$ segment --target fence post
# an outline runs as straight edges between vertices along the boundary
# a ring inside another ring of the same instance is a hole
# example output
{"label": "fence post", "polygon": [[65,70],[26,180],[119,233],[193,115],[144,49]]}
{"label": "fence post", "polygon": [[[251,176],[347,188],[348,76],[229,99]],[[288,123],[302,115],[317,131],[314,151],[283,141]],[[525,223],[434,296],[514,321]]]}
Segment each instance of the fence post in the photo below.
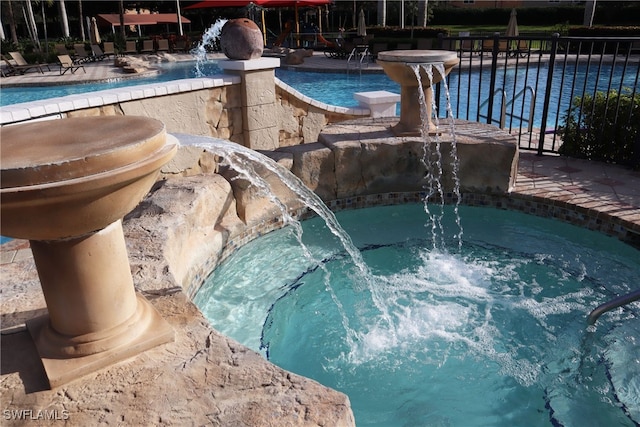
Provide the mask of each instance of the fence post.
{"label": "fence post", "polygon": [[553,33],[551,40],[551,46],[548,69],[545,93],[543,103],[543,111],[541,121],[540,136],[537,153],[539,155],[543,155],[544,149],[544,143],[546,132],[546,128],[549,108],[549,104],[552,88],[552,82],[555,65],[556,54],[559,36],[559,33]]}
{"label": "fence post", "polygon": [[487,118],[487,124],[492,124],[492,119],[494,100],[494,95],[496,82],[497,66],[497,62],[499,50],[499,41],[500,33],[496,32],[493,36],[492,56],[491,71],[490,86],[488,103]]}

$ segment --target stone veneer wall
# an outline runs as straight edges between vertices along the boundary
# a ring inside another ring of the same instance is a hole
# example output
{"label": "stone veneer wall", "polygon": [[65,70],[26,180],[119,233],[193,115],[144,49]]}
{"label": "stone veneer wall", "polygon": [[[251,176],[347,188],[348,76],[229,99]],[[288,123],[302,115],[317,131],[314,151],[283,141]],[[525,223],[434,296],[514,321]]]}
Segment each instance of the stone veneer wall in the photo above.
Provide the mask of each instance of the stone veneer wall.
{"label": "stone veneer wall", "polygon": [[[156,230],[163,228],[172,233],[172,238],[165,241],[165,246],[169,270],[173,275],[173,286],[179,287],[192,299],[211,272],[230,255],[248,242],[283,226],[281,221],[271,210],[269,215],[246,224],[236,219],[225,218],[221,223],[226,225],[218,230],[212,225],[204,231],[201,227],[192,228],[186,225],[201,221],[198,216],[204,214],[205,207],[191,212],[182,211],[182,217],[179,224],[156,225]],[[637,245],[637,235],[632,232],[630,226],[618,218],[604,218],[596,213],[591,213],[570,204],[564,204],[540,197],[509,193],[462,193],[460,201],[461,205],[511,210],[557,220],[610,235],[628,243]],[[328,208],[335,212],[352,209],[423,202],[425,194],[419,191],[401,191],[355,196],[327,201]],[[144,258],[148,245],[143,243],[136,252],[130,249],[130,256],[135,272],[148,272],[149,268]],[[181,186],[188,182],[187,187],[210,184],[211,180],[197,177],[180,178]],[[315,214],[307,208],[297,208],[290,212],[297,219],[307,219]],[[179,212],[168,209],[162,213],[167,221],[174,221]],[[131,227],[145,227],[134,222],[127,221],[125,225],[128,241],[132,231]],[[162,199],[170,199],[172,192],[159,195]],[[193,197],[198,193],[195,189],[188,191]],[[229,197],[232,198],[233,189],[229,188]],[[444,203],[454,203],[450,197]],[[173,247],[176,243],[181,247],[177,250]],[[167,186],[166,191],[174,191]],[[183,231],[190,233],[184,236]],[[143,205],[142,209],[149,209]],[[234,223],[233,227],[227,226]]]}
{"label": "stone veneer wall", "polygon": [[[182,288],[190,298],[194,296],[209,274],[225,259],[237,249],[253,239],[282,226],[280,211],[263,196],[255,192],[247,182],[236,179],[232,172],[216,165],[212,158],[207,174],[168,177],[166,183],[147,200],[156,206],[152,208],[142,205],[140,209],[156,213],[161,212],[160,218],[169,222],[159,228],[167,230],[154,241],[164,244],[149,253],[164,254],[174,286]],[[613,217],[606,218],[600,213],[587,211],[577,206],[532,195],[515,193],[489,187],[475,188],[471,186],[461,192],[461,204],[519,211],[543,217],[553,218],[589,229],[599,231],[629,242],[634,239],[633,228],[621,219]],[[403,146],[411,142],[390,144],[380,141],[375,145],[380,145],[390,160],[387,165],[380,165],[380,170],[387,170],[388,185],[381,192],[379,186],[371,186],[372,181],[361,182],[366,176],[360,172],[349,175],[359,178],[357,192],[340,197],[338,187],[332,193],[321,188],[314,189],[332,211],[378,206],[421,202],[426,194],[406,179],[408,169],[393,160],[407,150]],[[304,146],[317,154],[305,150],[306,155],[298,157],[287,148],[264,153],[300,178],[308,187],[313,188],[318,181],[335,182],[338,168],[345,177],[345,168],[358,170],[358,162],[340,166],[334,165],[332,158],[342,154],[332,154],[326,146],[316,143]],[[300,203],[298,199],[273,176],[257,167],[257,171],[273,186],[277,197],[284,203],[295,218],[306,218],[315,214]],[[455,203],[454,196],[450,192],[445,194],[445,203]],[[190,162],[197,162],[200,151],[193,151]],[[149,247],[143,245],[138,252],[142,258]],[[499,147],[492,144],[487,147],[488,152],[495,152]],[[142,265],[137,271],[151,271],[151,266]],[[505,162],[501,169],[509,170],[509,164]],[[307,164],[296,165],[298,159]],[[183,146],[180,150],[188,150],[190,146]],[[124,226],[134,225],[127,220]],[[137,262],[146,263],[141,257]],[[181,196],[174,194],[179,189]],[[369,147],[372,153],[376,147]],[[340,183],[350,188],[348,183]],[[157,222],[154,229],[159,230]]]}
{"label": "stone veneer wall", "polygon": [[66,117],[126,115],[130,116],[135,115],[155,118],[165,123],[168,131],[174,133],[188,133],[216,137],[242,143],[242,112],[239,100],[239,85],[228,85],[230,86],[217,87],[165,95],[148,97],[95,107],[85,108],[73,110],[66,113]]}
{"label": "stone veneer wall", "polygon": [[[155,84],[142,85],[38,101],[22,104],[5,106],[0,109],[0,126],[35,120],[88,116],[136,115],[155,118],[164,122],[169,133],[186,133],[194,135],[209,136],[228,140],[244,145],[246,137],[243,125],[241,78],[237,76],[226,76],[221,79],[207,78],[181,80]],[[307,97],[275,78],[276,108],[268,113],[278,129],[278,143],[280,147],[315,142],[321,130],[325,125],[351,119],[370,116],[370,111],[365,108],[348,108],[327,105]]]}

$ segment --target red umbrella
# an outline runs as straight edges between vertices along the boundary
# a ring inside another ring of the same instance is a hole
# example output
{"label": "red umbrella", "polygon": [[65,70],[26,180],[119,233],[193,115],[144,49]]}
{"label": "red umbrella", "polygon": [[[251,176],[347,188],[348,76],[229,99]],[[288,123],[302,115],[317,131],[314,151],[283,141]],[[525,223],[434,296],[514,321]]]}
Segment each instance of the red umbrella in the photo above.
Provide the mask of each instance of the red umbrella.
{"label": "red umbrella", "polygon": [[[183,8],[184,9],[195,9],[217,7],[246,7],[248,4],[253,3],[264,8],[289,7],[295,7],[296,31],[298,34],[300,30],[299,28],[298,9],[300,7],[315,7],[330,4],[334,1],[332,0],[255,0],[251,1],[247,0],[210,0],[206,1],[202,1],[193,5]],[[263,25],[264,27],[264,17],[263,19]],[[265,32],[263,27],[263,34]]]}
{"label": "red umbrella", "polygon": [[256,0],[252,1],[248,0],[207,0],[209,1],[204,1],[182,8],[185,9],[195,9],[217,7],[244,7],[251,3],[264,7],[311,7],[324,5],[332,3],[333,0]]}
{"label": "red umbrella", "polygon": [[316,7],[324,5],[331,4],[334,0],[256,0],[255,3],[265,8],[288,7],[295,7],[295,13],[296,33],[300,33],[298,11],[298,7]]}
{"label": "red umbrella", "polygon": [[183,10],[190,9],[210,8],[215,7],[244,7],[253,2],[249,0],[210,0],[208,1],[202,1],[198,3],[183,8]]}
{"label": "red umbrella", "polygon": [[334,1],[332,0],[256,0],[255,3],[263,7],[312,7],[325,5],[330,4]]}

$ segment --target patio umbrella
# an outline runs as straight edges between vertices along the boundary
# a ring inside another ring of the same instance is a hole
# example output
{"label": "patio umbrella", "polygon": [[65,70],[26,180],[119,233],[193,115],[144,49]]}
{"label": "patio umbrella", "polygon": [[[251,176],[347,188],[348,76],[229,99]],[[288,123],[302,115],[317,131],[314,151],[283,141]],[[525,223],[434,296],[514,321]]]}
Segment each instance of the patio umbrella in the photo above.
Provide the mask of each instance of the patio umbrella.
{"label": "patio umbrella", "polygon": [[[295,8],[296,33],[300,33],[299,22],[299,18],[298,7],[315,7],[330,4],[334,1],[332,0],[210,0],[206,1],[202,1],[184,8],[186,10],[214,7],[245,7],[251,3],[264,8],[276,8],[291,7]],[[263,25],[263,33],[266,38],[266,30]],[[263,24],[265,21],[263,16]]]}
{"label": "patio umbrella", "polygon": [[246,7],[252,0],[210,0],[208,1],[203,1],[183,8],[183,10],[188,10],[206,8],[211,8],[234,7]]}
{"label": "patio umbrella", "polygon": [[357,35],[363,37],[367,35],[366,29],[366,25],[365,16],[363,9],[361,9],[359,15],[357,30]]}
{"label": "patio umbrella", "polygon": [[91,20],[90,29],[90,36],[91,44],[99,44],[101,43],[101,39],[97,25],[96,18],[92,16]]}
{"label": "patio umbrella", "polygon": [[519,34],[517,20],[517,13],[515,9],[512,9],[510,17],[505,35],[508,37],[517,37]]}

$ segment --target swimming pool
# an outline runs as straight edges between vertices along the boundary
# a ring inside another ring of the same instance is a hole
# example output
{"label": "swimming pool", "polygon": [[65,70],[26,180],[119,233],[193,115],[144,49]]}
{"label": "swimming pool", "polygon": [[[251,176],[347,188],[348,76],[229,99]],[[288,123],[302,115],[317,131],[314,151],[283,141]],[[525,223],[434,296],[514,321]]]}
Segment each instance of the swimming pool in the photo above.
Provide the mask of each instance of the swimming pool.
{"label": "swimming pool", "polygon": [[[276,364],[349,394],[358,426],[435,425],[466,426],[559,425],[609,425],[634,426],[640,418],[639,306],[635,305],[605,314],[593,330],[587,328],[586,317],[590,310],[613,295],[631,290],[640,274],[640,255],[637,250],[600,234],[550,220],[519,213],[486,208],[460,207],[465,242],[460,250],[454,238],[445,249],[432,249],[423,205],[402,205],[339,212],[337,218],[361,251],[374,276],[369,284],[319,218],[303,221],[303,240],[312,257],[305,256],[291,229],[277,230],[244,246],[214,271],[194,300],[215,328],[259,352]],[[452,206],[446,209],[444,230],[456,230]]]}
{"label": "swimming pool", "polygon": [[[160,66],[161,72],[156,75],[138,78],[136,77],[113,81],[101,82],[90,82],[78,84],[62,85],[35,86],[15,87],[2,87],[0,99],[0,106],[3,106],[52,98],[85,93],[102,90],[160,82],[196,77],[194,61],[188,61],[184,63],[171,63]],[[204,67],[208,75],[215,74],[219,74],[220,70],[214,60]]]}
{"label": "swimming pool", "polygon": [[[366,75],[338,73],[301,72],[277,68],[276,76],[292,87],[304,94],[327,104],[346,107],[358,107],[357,101],[353,98],[353,94],[357,92],[377,90],[387,90],[399,93],[399,85],[388,78],[383,74],[372,74]],[[129,78],[118,81],[104,82],[92,82],[84,84],[28,87],[10,87],[2,88],[2,95],[0,99],[1,106],[19,103],[102,90],[196,77],[195,62],[191,61],[174,63],[164,64],[160,67],[162,72],[155,76],[140,78]],[[210,61],[201,67],[203,74],[209,76],[222,73],[215,61]],[[326,84],[317,84],[321,82]]]}
{"label": "swimming pool", "polygon": [[[326,104],[347,107],[358,107],[353,95],[357,92],[384,90],[400,94],[400,86],[382,73],[334,73],[290,70],[279,68],[275,72],[278,78],[303,94]],[[109,82],[37,87],[3,88],[0,100],[0,105],[6,105],[113,88],[196,77],[195,62],[187,61],[175,63],[162,64],[161,73],[156,76]],[[570,65],[566,73],[578,73],[579,81],[586,83],[572,91],[566,87],[567,82],[559,77],[553,78],[551,105],[557,107],[550,109],[547,124],[554,124],[557,117],[561,120],[570,105],[572,96],[592,92],[596,86],[599,91],[619,87],[623,76],[622,86],[632,88],[638,83],[633,73],[624,73],[623,65],[616,65],[611,83],[608,79],[601,79],[596,83],[597,75],[588,74],[586,65]],[[477,121],[479,115],[486,115],[487,106],[482,104],[489,96],[490,70],[460,73],[452,72],[449,77],[449,87],[453,113],[459,118]],[[511,102],[514,96],[530,86],[540,94],[546,86],[545,73],[538,73],[537,66],[528,68],[507,68],[496,74],[496,87],[504,87],[509,109],[527,118],[531,107],[530,93]],[[536,96],[534,107],[533,125],[540,128],[544,96]],[[204,64],[204,75],[220,74],[215,60]],[[446,94],[442,91],[439,116],[444,117]],[[495,121],[499,121],[499,108],[495,108],[493,115]],[[520,120],[514,119],[509,125],[516,127],[520,125]],[[603,75],[610,75],[605,66]]]}

